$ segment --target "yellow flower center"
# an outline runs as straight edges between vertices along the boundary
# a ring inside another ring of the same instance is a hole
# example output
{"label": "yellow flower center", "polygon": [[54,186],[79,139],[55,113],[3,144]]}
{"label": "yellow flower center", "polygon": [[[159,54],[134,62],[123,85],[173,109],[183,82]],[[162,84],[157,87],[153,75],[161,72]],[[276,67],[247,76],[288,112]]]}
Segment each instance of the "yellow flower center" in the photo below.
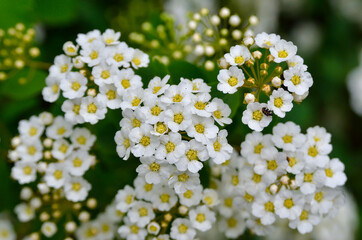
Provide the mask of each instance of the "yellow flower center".
{"label": "yellow flower center", "polygon": [[108,44],[110,44],[114,42],[114,39],[112,38],[107,38],[106,40],[105,38],[105,43]]}
{"label": "yellow flower center", "polygon": [[32,168],[29,166],[25,166],[23,169],[23,173],[26,175],[30,175],[32,172]]}
{"label": "yellow flower center", "polygon": [[279,97],[277,98],[275,98],[274,101],[274,105],[278,108],[282,107],[283,105],[283,99]]}
{"label": "yellow flower center", "polygon": [[196,132],[201,134],[204,133],[205,129],[204,125],[200,123],[198,125],[197,123],[194,127],[196,131]]}
{"label": "yellow flower center", "polygon": [[134,106],[135,107],[139,105],[141,101],[141,99],[137,97],[134,97],[134,98],[131,103],[133,107]]}
{"label": "yellow flower center", "polygon": [[124,79],[121,81],[121,85],[122,85],[124,89],[126,89],[130,87],[130,81],[126,79]]}
{"label": "yellow flower center", "polygon": [[220,142],[216,141],[215,141],[213,145],[215,151],[218,152],[220,151],[222,146]]}
{"label": "yellow flower center", "polygon": [[268,201],[264,206],[265,206],[265,211],[270,212],[274,212],[274,204],[272,202]]}
{"label": "yellow flower center", "polygon": [[58,92],[59,90],[59,86],[56,84],[51,87],[53,88],[51,88],[54,94]]}
{"label": "yellow flower center", "polygon": [[205,215],[206,214],[200,213],[198,215],[197,213],[196,220],[197,221],[201,223],[204,222],[206,218]]}
{"label": "yellow flower center", "polygon": [[78,192],[82,187],[83,186],[79,183],[73,183],[72,186],[72,190]]}
{"label": "yellow flower center", "polygon": [[73,107],[73,112],[78,115],[80,110],[80,105],[76,105],[76,103]]}
{"label": "yellow flower center", "polygon": [[57,129],[57,134],[59,135],[63,135],[66,131],[67,130],[63,127],[61,127]]}
{"label": "yellow flower center", "polygon": [[330,178],[333,177],[334,174],[332,169],[328,168],[329,169],[325,169],[325,172],[326,176]]}
{"label": "yellow flower center", "polygon": [[63,144],[59,147],[59,151],[65,154],[66,153],[68,149],[68,145],[64,144]]}
{"label": "yellow flower center", "polygon": [[300,220],[303,221],[303,220],[307,220],[309,216],[308,212],[305,210],[303,210],[300,216]]}
{"label": "yellow flower center", "polygon": [[289,135],[286,135],[283,137],[282,138],[285,144],[286,143],[291,143],[293,141],[293,137]]}
{"label": "yellow flower center", "polygon": [[37,149],[33,146],[29,146],[27,150],[28,154],[30,155],[34,155],[36,153]]}
{"label": "yellow flower center", "polygon": [[155,116],[158,116],[162,111],[162,109],[157,105],[151,108],[151,114]]}
{"label": "yellow flower center", "polygon": [[225,198],[224,201],[224,206],[231,208],[233,205],[233,198]]}
{"label": "yellow flower center", "polygon": [[9,231],[4,229],[4,231],[3,229],[0,233],[0,236],[5,239],[8,238],[9,234],[10,235]]}
{"label": "yellow flower center", "polygon": [[273,171],[277,169],[278,165],[276,161],[274,160],[270,160],[272,161],[267,161],[267,167],[268,169]]}
{"label": "yellow flower center", "polygon": [[36,135],[38,130],[36,130],[38,129],[34,127],[30,127],[29,131],[29,135],[32,136]]}
{"label": "yellow flower center", "polygon": [[231,182],[233,186],[234,185],[235,186],[239,184],[239,180],[238,176],[232,176]]}
{"label": "yellow flower center", "polygon": [[141,121],[135,118],[132,120],[132,125],[134,128],[142,126],[141,125]]}
{"label": "yellow flower center", "polygon": [[132,62],[137,66],[141,64],[141,60],[138,58],[134,58],[133,57]]}
{"label": "yellow flower center", "polygon": [[292,83],[295,85],[299,85],[301,81],[300,77],[296,75],[294,75],[291,79]]}
{"label": "yellow flower center", "polygon": [[190,149],[186,154],[186,155],[189,160],[190,161],[194,160],[198,160],[198,155],[197,157],[198,152],[194,150]]}
{"label": "yellow flower center", "polygon": [[86,143],[86,138],[84,136],[80,136],[75,140],[81,145],[85,145]]}
{"label": "yellow flower center", "polygon": [[293,157],[289,157],[289,166],[292,167],[297,163],[296,159]]}
{"label": "yellow flower center", "polygon": [[183,115],[180,113],[176,114],[174,116],[174,122],[178,124],[181,124],[184,119]]}
{"label": "yellow flower center", "polygon": [[208,205],[212,205],[213,201],[213,200],[210,196],[206,196],[204,199],[204,200],[207,204]]}
{"label": "yellow flower center", "polygon": [[68,68],[68,65],[66,64],[62,65],[60,68],[60,72],[63,73],[67,72]]}
{"label": "yellow flower center", "polygon": [[323,199],[323,192],[317,192],[315,195],[314,199],[318,202],[322,201]]}
{"label": "yellow flower center", "polygon": [[244,58],[241,56],[237,56],[235,59],[235,63],[238,64],[242,64],[244,62]]}
{"label": "yellow flower center", "polygon": [[179,225],[178,229],[179,233],[184,234],[187,232],[188,228],[185,224],[180,224],[182,225]]}
{"label": "yellow flower center", "polygon": [[168,203],[170,198],[170,195],[168,194],[161,194],[160,198],[161,202],[166,203]]}
{"label": "yellow flower center", "polygon": [[116,97],[116,92],[113,90],[109,90],[106,94],[108,99],[111,100],[115,99]]}
{"label": "yellow flower center", "polygon": [[260,121],[261,121],[263,117],[263,113],[259,110],[257,110],[253,112],[253,117],[252,115],[253,119],[253,120]]}
{"label": "yellow flower center", "polygon": [[102,232],[109,232],[110,228],[110,226],[106,224],[103,224],[101,230],[102,228]]}
{"label": "yellow flower center", "polygon": [[146,147],[147,146],[151,143],[149,142],[151,142],[149,137],[147,136],[143,136],[140,141],[141,144]]}
{"label": "yellow flower center", "polygon": [[215,118],[219,119],[222,118],[222,114],[220,110],[215,110],[217,111],[213,111],[215,112],[213,113],[215,117]]}
{"label": "yellow flower center", "polygon": [[204,103],[200,101],[199,101],[195,103],[194,106],[196,109],[200,110],[204,110],[207,104]]}
{"label": "yellow flower center", "polygon": [[136,234],[139,232],[139,229],[137,225],[132,225],[130,228],[131,233]]}
{"label": "yellow flower center", "polygon": [[234,86],[238,84],[238,79],[235,77],[230,77],[228,80],[228,84],[233,87]]}
{"label": "yellow flower center", "polygon": [[74,91],[78,91],[81,86],[79,82],[73,82],[71,87]]}
{"label": "yellow flower center", "polygon": [[107,70],[103,70],[101,73],[101,78],[106,79],[108,79],[110,76],[110,72]]}
{"label": "yellow flower center", "polygon": [[125,201],[127,204],[131,204],[133,201],[133,195],[127,195],[125,199]]}
{"label": "yellow flower center", "polygon": [[99,58],[98,57],[98,52],[96,51],[92,51],[89,56],[92,60]]}
{"label": "yellow flower center", "polygon": [[62,179],[63,175],[63,172],[60,170],[55,170],[53,174],[54,178],[58,180],[61,179]]}
{"label": "yellow flower center", "polygon": [[158,229],[155,225],[151,225],[149,228],[150,231],[153,232],[157,232]]}
{"label": "yellow flower center", "polygon": [[293,207],[294,205],[294,203],[292,199],[286,199],[284,202],[284,206],[289,209]]}
{"label": "yellow flower center", "polygon": [[73,161],[73,166],[76,167],[81,167],[83,162],[80,158],[75,158]]}
{"label": "yellow flower center", "polygon": [[183,98],[180,94],[176,94],[173,98],[173,102],[180,102],[184,99]]}
{"label": "yellow flower center", "polygon": [[253,178],[252,178],[255,183],[260,183],[261,181],[262,176],[254,173]]}
{"label": "yellow flower center", "polygon": [[237,225],[237,220],[231,217],[231,219],[230,217],[227,221],[227,224],[229,228],[235,228]]}
{"label": "yellow flower center", "polygon": [[304,174],[304,182],[312,182],[313,180],[313,173],[308,173]]}
{"label": "yellow flower center", "polygon": [[284,58],[288,57],[288,55],[287,51],[283,50],[278,52],[278,57],[280,58]]}
{"label": "yellow flower center", "polygon": [[92,103],[88,105],[87,109],[88,113],[89,113],[93,114],[97,112],[97,106],[93,103]]}
{"label": "yellow flower center", "polygon": [[125,139],[123,142],[123,146],[127,149],[130,147],[130,143],[129,139]]}
{"label": "yellow flower center", "polygon": [[160,122],[159,121],[156,125],[156,131],[161,134],[165,133],[167,131],[167,127],[164,123]]}
{"label": "yellow flower center", "polygon": [[154,162],[149,165],[149,169],[154,172],[158,172],[160,169],[160,165],[158,163]]}
{"label": "yellow flower center", "polygon": [[175,149],[175,144],[169,141],[169,142],[166,143],[165,146],[167,153],[173,152]]}
{"label": "yellow flower center", "polygon": [[143,217],[148,216],[148,209],[144,207],[140,208],[138,211],[140,216]]}
{"label": "yellow flower center", "polygon": [[120,62],[123,61],[124,58],[122,54],[116,53],[118,54],[115,54],[113,58],[116,62]]}
{"label": "yellow flower center", "polygon": [[153,188],[153,184],[145,183],[144,188],[145,191],[148,192],[152,190]]}
{"label": "yellow flower center", "polygon": [[251,202],[254,201],[254,197],[251,195],[247,193],[245,193],[244,198],[247,202]]}
{"label": "yellow flower center", "polygon": [[189,176],[185,173],[181,174],[178,176],[178,181],[181,182],[186,182],[189,178]]}
{"label": "yellow flower center", "polygon": [[259,154],[261,153],[261,150],[265,147],[260,143],[258,143],[254,148],[254,153]]}
{"label": "yellow flower center", "polygon": [[312,148],[311,146],[308,150],[308,155],[312,157],[316,157],[318,155],[318,151],[316,147],[314,145]]}
{"label": "yellow flower center", "polygon": [[190,190],[187,190],[183,195],[184,197],[189,199],[192,198],[193,194],[194,193]]}
{"label": "yellow flower center", "polygon": [[159,86],[155,86],[153,89],[153,94],[155,94],[163,87]]}

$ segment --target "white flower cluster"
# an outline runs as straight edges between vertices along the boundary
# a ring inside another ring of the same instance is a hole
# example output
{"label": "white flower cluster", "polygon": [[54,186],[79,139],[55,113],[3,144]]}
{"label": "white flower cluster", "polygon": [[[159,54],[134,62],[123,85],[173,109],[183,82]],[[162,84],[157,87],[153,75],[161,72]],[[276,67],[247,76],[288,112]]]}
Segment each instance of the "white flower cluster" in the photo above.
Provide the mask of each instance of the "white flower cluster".
{"label": "white flower cluster", "polygon": [[16,238],[16,233],[14,231],[13,227],[11,223],[8,219],[2,218],[0,220],[0,240],[15,240]]}
{"label": "white flower cluster", "polygon": [[211,88],[201,79],[190,80],[182,78],[178,85],[168,85],[169,75],[163,78],[155,77],[150,81],[147,89],[138,88],[130,91],[125,96],[125,101],[121,103],[123,118],[120,122],[121,130],[116,133],[115,138],[118,153],[121,158],[128,159],[131,152],[135,157],[140,157],[142,165],[137,168],[137,172],[145,177],[147,182],[158,184],[162,179],[166,179],[177,170],[182,173],[198,176],[198,172],[203,166],[202,162],[211,159],[218,164],[225,162],[230,156],[232,148],[227,142],[227,130],[220,131],[215,122],[222,126],[232,122],[228,117],[231,112],[230,108],[220,99],[216,98],[212,99],[209,93]]}
{"label": "white flower cluster", "polygon": [[[272,120],[272,115],[274,114],[284,119],[286,112],[290,112],[293,106],[293,101],[300,102],[309,94],[309,88],[313,85],[313,80],[310,73],[307,72],[307,66],[303,64],[304,60],[300,56],[296,55],[297,51],[297,47],[291,42],[287,42],[275,34],[264,33],[257,34],[251,42],[231,47],[230,52],[225,54],[222,66],[228,69],[222,69],[217,77],[219,81],[217,88],[224,93],[232,94],[242,87],[246,88],[251,91],[245,95],[245,100],[247,107],[242,116],[242,122],[247,125],[253,130],[258,131],[262,131],[264,127],[268,126]],[[260,103],[260,92],[264,92],[269,99],[267,103]],[[248,79],[244,76],[247,75]]]}
{"label": "white flower cluster", "polygon": [[220,174],[222,179],[216,177],[213,181],[217,183],[220,201],[219,212],[225,222],[225,235],[230,238],[235,238],[241,235],[246,227],[258,235],[265,235],[271,232],[274,222],[278,219],[285,219],[289,221],[289,227],[297,230],[302,234],[312,231],[313,227],[318,224],[323,217],[333,215],[343,203],[343,193],[338,187],[344,185],[346,179],[343,162],[335,158],[331,160],[328,155],[332,149],[330,142],[331,136],[324,128],[318,127],[309,128],[304,136],[300,131],[300,127],[292,122],[280,123],[273,128],[273,134],[265,134],[254,132],[247,135],[245,140],[241,145],[241,158],[232,158],[230,163],[221,167],[217,170],[213,169],[214,175]]}
{"label": "white flower cluster", "polygon": [[105,117],[108,108],[113,109],[121,108],[121,103],[125,95],[131,90],[142,86],[141,78],[134,72],[132,68],[137,69],[143,67],[147,67],[149,62],[149,56],[141,51],[128,47],[126,43],[119,41],[120,33],[107,29],[102,35],[98,29],[84,34],[79,34],[76,40],[77,46],[71,42],[66,42],[63,47],[65,54],[60,55],[55,58],[54,63],[50,68],[50,73],[46,80],[46,86],[43,90],[43,97],[45,101],[52,102],[56,101],[60,95],[60,90],[62,90],[65,100],[61,108],[65,113],[65,117],[69,122],[76,123],[82,123],[87,122],[94,124]]}
{"label": "white flower cluster", "polygon": [[33,116],[28,120],[24,120],[20,121],[18,129],[20,136],[13,138],[12,143],[15,149],[9,152],[9,158],[15,162],[10,175],[21,184],[27,184],[37,180],[37,172],[41,177],[37,186],[40,193],[45,194],[49,193],[52,189],[63,192],[67,200],[76,202],[85,200],[92,186],[82,177],[91,165],[95,164],[95,157],[88,152],[97,138],[84,128],[73,128],[73,125],[60,116],[54,118],[52,114],[45,112],[37,116]]}

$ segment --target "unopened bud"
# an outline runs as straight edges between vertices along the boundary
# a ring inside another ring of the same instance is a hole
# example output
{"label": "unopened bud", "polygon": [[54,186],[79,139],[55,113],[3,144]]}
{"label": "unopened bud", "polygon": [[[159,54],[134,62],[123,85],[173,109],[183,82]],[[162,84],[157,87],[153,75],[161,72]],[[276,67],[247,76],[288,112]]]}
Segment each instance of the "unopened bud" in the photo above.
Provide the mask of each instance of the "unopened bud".
{"label": "unopened bud", "polygon": [[281,177],[280,181],[283,185],[287,185],[289,181],[289,177],[285,175]]}
{"label": "unopened bud", "polygon": [[275,87],[280,87],[282,82],[280,78],[278,77],[274,77],[272,80],[272,85]]}
{"label": "unopened bud", "polygon": [[273,195],[274,194],[278,191],[278,186],[276,184],[272,184],[270,187],[270,191]]}
{"label": "unopened bud", "polygon": [[247,93],[244,98],[246,103],[248,104],[251,103],[255,102],[255,96],[251,93]]}
{"label": "unopened bud", "polygon": [[262,54],[261,52],[257,50],[258,51],[254,51],[252,54],[252,55],[254,58],[259,60],[260,58],[261,60]]}

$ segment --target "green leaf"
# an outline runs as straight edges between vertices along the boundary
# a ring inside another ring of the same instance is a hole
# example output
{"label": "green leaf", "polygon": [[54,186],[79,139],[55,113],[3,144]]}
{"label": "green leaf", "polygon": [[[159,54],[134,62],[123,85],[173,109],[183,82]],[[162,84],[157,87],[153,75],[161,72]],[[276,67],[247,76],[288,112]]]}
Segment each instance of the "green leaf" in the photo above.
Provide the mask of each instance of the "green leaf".
{"label": "green leaf", "polygon": [[67,23],[71,21],[77,17],[78,0],[35,0],[34,9],[37,18],[41,21],[50,24],[62,24]]}
{"label": "green leaf", "polygon": [[[39,94],[45,85],[45,79],[47,75],[44,71],[34,69],[24,68],[14,75],[15,76],[1,83],[0,93],[11,98],[19,100],[29,98]],[[24,83],[20,84],[24,78],[26,79]]]}

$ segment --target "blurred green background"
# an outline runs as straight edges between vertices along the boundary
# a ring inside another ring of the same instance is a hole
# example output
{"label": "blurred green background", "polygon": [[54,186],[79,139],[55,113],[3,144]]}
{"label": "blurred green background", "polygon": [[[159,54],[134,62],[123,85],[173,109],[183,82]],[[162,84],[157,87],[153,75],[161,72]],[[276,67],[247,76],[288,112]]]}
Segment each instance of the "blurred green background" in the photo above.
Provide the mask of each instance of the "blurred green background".
{"label": "blurred green background", "polygon": [[[348,178],[347,187],[354,197],[360,207],[359,214],[362,218],[362,188],[360,171],[362,171],[362,118],[351,111],[349,100],[349,94],[346,87],[346,77],[351,70],[358,66],[358,57],[362,42],[362,7],[362,0],[272,0],[206,1],[177,1],[156,0],[154,1],[138,0],[107,1],[83,0],[0,0],[0,28],[6,29],[20,22],[24,23],[26,27],[34,27],[36,31],[36,46],[40,47],[41,54],[36,60],[43,62],[52,63],[55,56],[62,53],[63,42],[74,41],[78,33],[84,33],[94,29],[104,30],[111,28],[122,32],[121,40],[128,42],[128,34],[133,31],[140,31],[143,21],[157,18],[164,8],[174,10],[177,3],[184,2],[184,6],[205,5],[218,9],[223,6],[228,6],[246,20],[251,14],[257,14],[261,21],[257,29],[263,31],[275,32],[284,38],[295,42],[314,79],[314,84],[307,99],[301,104],[294,107],[284,120],[291,120],[302,126],[303,131],[314,125],[324,126],[332,135],[332,143],[334,147],[331,157],[339,157],[345,164]],[[34,72],[32,79],[24,83],[18,79],[28,73],[29,69],[24,69],[13,77],[0,83],[0,212],[9,211],[19,202],[19,185],[9,177],[11,165],[6,158],[10,145],[10,139],[17,134],[17,125],[19,121],[46,110],[61,115],[59,103],[49,104],[42,101],[41,90],[45,84],[46,70],[38,69]],[[99,199],[99,205],[104,207],[113,197],[116,191],[134,178],[137,161],[122,162],[114,151],[110,151],[110,146],[115,150],[114,134],[119,128],[118,123],[121,116],[121,111],[109,111],[106,119],[95,126],[89,126],[94,134],[100,139],[94,147],[99,160],[97,167],[85,176],[92,182],[93,188],[89,195]],[[204,69],[191,68],[186,75],[190,77],[216,78],[216,72],[206,73]],[[341,7],[349,2],[358,2],[351,6],[360,6],[360,11],[356,14]],[[152,72],[143,73],[148,77],[161,71],[156,65]],[[170,69],[166,70],[177,77],[181,70]],[[236,135],[243,130],[236,130],[231,135]],[[361,230],[356,239],[362,239]],[[241,112],[237,112],[237,118],[241,118]],[[110,170],[113,174],[107,174]]]}

